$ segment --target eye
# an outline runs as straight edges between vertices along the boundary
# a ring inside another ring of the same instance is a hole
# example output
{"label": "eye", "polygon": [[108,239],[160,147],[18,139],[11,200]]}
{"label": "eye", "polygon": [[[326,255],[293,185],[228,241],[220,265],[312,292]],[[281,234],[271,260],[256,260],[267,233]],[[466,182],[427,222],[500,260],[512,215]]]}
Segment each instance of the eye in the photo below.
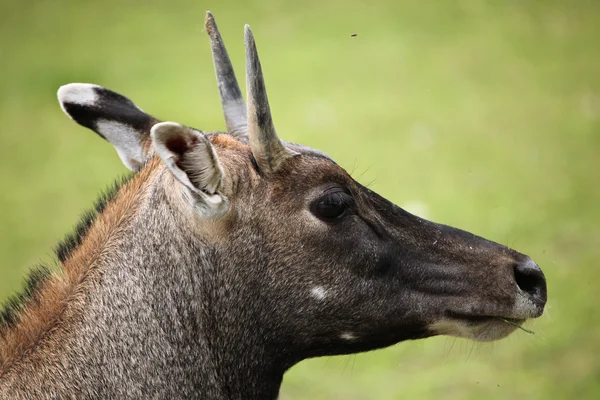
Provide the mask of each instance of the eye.
{"label": "eye", "polygon": [[331,222],[332,221],[340,218],[346,214],[353,201],[352,196],[342,190],[338,191],[327,193],[315,201],[311,206],[311,210],[315,216],[325,221]]}

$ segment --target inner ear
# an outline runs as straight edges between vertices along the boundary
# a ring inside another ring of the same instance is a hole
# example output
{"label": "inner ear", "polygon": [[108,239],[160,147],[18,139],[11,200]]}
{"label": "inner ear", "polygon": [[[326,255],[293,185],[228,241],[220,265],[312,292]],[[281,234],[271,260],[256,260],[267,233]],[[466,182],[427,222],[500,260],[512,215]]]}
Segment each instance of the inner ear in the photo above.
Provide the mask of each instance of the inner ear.
{"label": "inner ear", "polygon": [[168,137],[165,144],[167,148],[175,154],[177,154],[182,157],[188,150],[189,152],[190,147],[194,145],[197,140],[194,136],[191,139],[191,143],[188,143],[184,137],[178,136]]}
{"label": "inner ear", "polygon": [[152,142],[156,151],[175,178],[192,192],[201,195],[201,200],[216,205],[222,201],[222,196],[219,192],[222,187],[224,174],[216,153],[211,143],[203,133],[194,129],[172,122],[165,122],[154,125],[151,131]]}

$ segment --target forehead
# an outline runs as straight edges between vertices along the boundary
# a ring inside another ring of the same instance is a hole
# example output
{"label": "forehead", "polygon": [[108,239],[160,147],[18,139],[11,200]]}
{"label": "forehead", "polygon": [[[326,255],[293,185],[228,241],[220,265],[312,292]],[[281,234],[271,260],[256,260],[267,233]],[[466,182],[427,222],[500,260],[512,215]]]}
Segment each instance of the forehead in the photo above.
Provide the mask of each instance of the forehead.
{"label": "forehead", "polygon": [[[235,138],[228,133],[220,132],[205,133],[214,145],[220,146],[231,149],[238,148],[236,149],[249,151],[248,142],[247,137]],[[327,154],[319,150],[300,144],[282,141],[284,142],[285,146],[301,154],[318,158],[321,158],[329,161],[335,163]]]}
{"label": "forehead", "polygon": [[316,149],[306,146],[300,144],[285,142],[284,143],[287,147],[304,155],[312,156],[317,158],[321,158],[329,161],[337,165],[328,155]]}
{"label": "forehead", "polygon": [[[269,180],[280,187],[292,185],[297,191],[327,181],[334,183],[347,184],[353,181],[344,169],[339,166],[333,159],[323,152],[308,146],[294,143],[284,142],[287,147],[301,154],[301,156],[290,160],[289,167]],[[252,169],[258,174],[258,168],[254,163],[252,154],[246,138],[235,138],[227,133],[215,132],[208,135],[220,156],[220,161],[224,164],[243,173],[241,169],[245,170]],[[245,169],[240,163],[245,164]]]}

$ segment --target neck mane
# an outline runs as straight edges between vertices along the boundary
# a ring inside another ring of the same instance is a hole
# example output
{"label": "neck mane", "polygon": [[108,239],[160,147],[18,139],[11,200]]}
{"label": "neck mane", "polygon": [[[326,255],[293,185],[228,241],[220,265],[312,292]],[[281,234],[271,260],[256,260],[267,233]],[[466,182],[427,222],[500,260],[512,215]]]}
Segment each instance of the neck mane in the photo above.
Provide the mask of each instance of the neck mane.
{"label": "neck mane", "polygon": [[[190,217],[171,210],[178,205],[169,201],[170,194],[159,180],[165,170],[155,158],[137,174],[116,184],[111,191],[102,196],[94,212],[87,214],[74,233],[58,246],[57,253],[61,264],[58,272],[33,272],[28,292],[0,324],[0,398],[6,389],[15,398],[27,398],[50,391],[58,395],[108,398],[163,393],[158,397],[189,398],[276,399],[284,373],[288,366],[274,348],[265,345],[263,328],[253,320],[235,290],[223,292],[228,283],[225,270],[232,267],[203,235],[196,236],[186,229]],[[59,386],[53,383],[58,372],[62,378]],[[142,388],[140,393],[130,391],[133,387]],[[73,358],[56,360],[66,354]],[[122,371],[113,375],[106,371]]]}
{"label": "neck mane", "polygon": [[51,271],[47,266],[41,266],[32,270],[26,282],[23,293],[12,298],[7,301],[0,315],[0,377],[23,362],[30,355],[51,345],[57,335],[61,334],[64,328],[77,318],[81,311],[84,296],[91,284],[100,277],[102,271],[97,268],[106,251],[115,241],[119,240],[119,232],[132,218],[148,184],[150,174],[157,162],[150,162],[148,166],[137,175],[129,175],[114,183],[111,188],[102,194],[92,210],[85,213],[73,232],[67,236],[56,248],[56,254],[60,263],[58,271]]}

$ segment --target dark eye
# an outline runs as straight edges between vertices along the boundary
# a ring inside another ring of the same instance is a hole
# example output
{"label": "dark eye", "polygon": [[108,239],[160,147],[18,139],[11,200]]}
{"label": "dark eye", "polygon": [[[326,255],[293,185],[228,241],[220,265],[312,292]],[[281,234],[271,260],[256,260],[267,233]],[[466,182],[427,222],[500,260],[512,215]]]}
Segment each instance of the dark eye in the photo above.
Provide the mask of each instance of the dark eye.
{"label": "dark eye", "polygon": [[335,192],[327,193],[314,202],[311,207],[311,211],[319,218],[326,221],[332,221],[340,218],[345,215],[352,202],[352,198],[350,194],[342,191],[337,191]]}

